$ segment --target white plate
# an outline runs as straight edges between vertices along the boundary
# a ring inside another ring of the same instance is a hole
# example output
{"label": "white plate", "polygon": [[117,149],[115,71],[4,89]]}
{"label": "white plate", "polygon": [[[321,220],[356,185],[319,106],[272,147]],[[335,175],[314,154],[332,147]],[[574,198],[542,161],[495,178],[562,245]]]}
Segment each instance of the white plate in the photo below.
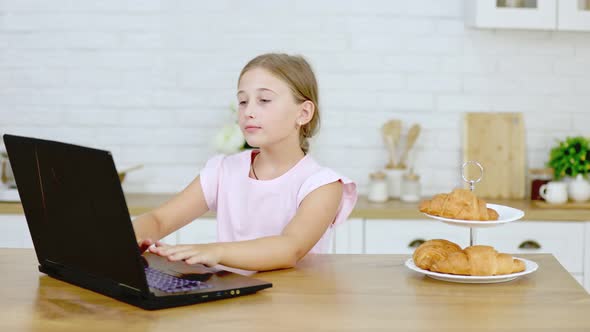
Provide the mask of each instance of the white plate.
{"label": "white plate", "polygon": [[473,276],[457,275],[434,272],[427,270],[423,270],[415,265],[412,258],[409,258],[405,263],[406,267],[412,270],[425,275],[431,278],[444,281],[460,283],[497,283],[506,282],[531,273],[538,269],[538,264],[532,261],[514,257],[525,263],[525,270],[521,272],[511,274],[491,276]]}
{"label": "white plate", "polygon": [[424,213],[428,217],[436,219],[446,223],[458,226],[469,227],[480,227],[478,228],[492,227],[507,223],[518,220],[524,217],[524,212],[521,210],[506,206],[502,205],[492,204],[487,204],[487,207],[493,209],[497,212],[499,216],[498,220],[490,221],[481,221],[467,220],[451,219],[432,215]]}

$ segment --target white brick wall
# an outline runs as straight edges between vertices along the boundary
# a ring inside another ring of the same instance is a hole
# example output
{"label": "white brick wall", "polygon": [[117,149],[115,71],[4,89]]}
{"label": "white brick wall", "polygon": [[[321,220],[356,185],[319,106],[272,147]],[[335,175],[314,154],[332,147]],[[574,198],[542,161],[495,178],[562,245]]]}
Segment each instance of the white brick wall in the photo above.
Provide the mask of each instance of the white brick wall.
{"label": "white brick wall", "polygon": [[178,191],[186,185],[214,152],[211,146],[212,137],[223,124],[231,120],[228,105],[235,100],[236,78],[243,64],[261,52],[278,51],[304,54],[315,68],[320,83],[323,126],[312,146],[314,156],[322,163],[356,180],[364,193],[368,179],[367,174],[382,167],[387,160],[379,130],[384,121],[394,118],[402,119],[405,131],[414,122],[424,126],[414,154],[417,172],[422,175],[425,193],[440,192],[458,184],[461,158],[461,130],[464,111],[519,111],[525,113],[529,167],[542,166],[555,139],[570,135],[590,135],[590,33],[466,29],[462,23],[461,0],[425,0],[415,1],[369,0],[275,1],[109,0],[97,1],[63,0],[0,0],[0,133],[12,133],[64,140],[111,150],[119,165],[145,164],[146,168],[129,174],[124,189],[131,191]]}

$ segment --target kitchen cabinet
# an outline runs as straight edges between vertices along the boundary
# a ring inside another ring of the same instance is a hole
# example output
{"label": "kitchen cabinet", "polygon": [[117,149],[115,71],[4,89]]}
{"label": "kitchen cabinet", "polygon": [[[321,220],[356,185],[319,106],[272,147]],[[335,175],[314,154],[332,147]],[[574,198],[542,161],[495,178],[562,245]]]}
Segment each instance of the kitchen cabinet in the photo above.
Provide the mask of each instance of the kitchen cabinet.
{"label": "kitchen cabinet", "polygon": [[514,1],[508,0],[504,1],[490,0],[464,0],[464,7],[465,21],[468,26],[479,28],[502,28],[525,29],[533,29],[554,30],[556,27],[556,12],[557,0],[530,0]]}
{"label": "kitchen cabinet", "polygon": [[20,214],[4,214],[0,216],[0,248],[33,248],[33,244],[24,215]]}
{"label": "kitchen cabinet", "polygon": [[558,15],[557,22],[557,30],[583,31],[590,31],[590,1],[586,0],[558,0],[558,4],[557,11]]}
{"label": "kitchen cabinet", "polygon": [[535,29],[546,30],[581,31],[590,31],[590,2],[586,0],[464,0],[465,25],[477,28]]}
{"label": "kitchen cabinet", "polygon": [[161,241],[169,245],[184,244],[188,244],[207,243],[216,242],[217,236],[217,226],[215,218],[203,217],[205,218],[199,218],[188,224],[176,231],[163,238]]}
{"label": "kitchen cabinet", "polygon": [[[2,214],[0,217],[0,248],[33,248],[33,245],[26,220],[23,214]],[[177,233],[173,233],[162,240],[172,245],[177,243]]]}
{"label": "kitchen cabinet", "polygon": [[584,272],[584,246],[585,224],[578,222],[529,222],[516,222],[497,227],[489,228],[477,229],[476,236],[476,242],[482,244],[491,245],[501,252],[512,253],[516,254],[521,253],[552,253],[564,267],[571,273],[577,275],[582,275]]}
{"label": "kitchen cabinet", "polygon": [[333,230],[332,239],[332,245],[330,253],[343,254],[359,254],[364,252],[364,220],[360,218],[352,218],[341,224],[335,226]]}
{"label": "kitchen cabinet", "polygon": [[434,239],[445,239],[454,242],[463,247],[469,246],[469,228],[452,226],[433,220],[366,220],[365,243],[366,253],[371,254],[388,254],[392,253],[401,254],[412,254],[416,248],[424,241]]}
{"label": "kitchen cabinet", "polygon": [[188,244],[207,243],[216,242],[217,238],[217,224],[215,218],[199,218],[178,230],[176,238],[178,244]]}

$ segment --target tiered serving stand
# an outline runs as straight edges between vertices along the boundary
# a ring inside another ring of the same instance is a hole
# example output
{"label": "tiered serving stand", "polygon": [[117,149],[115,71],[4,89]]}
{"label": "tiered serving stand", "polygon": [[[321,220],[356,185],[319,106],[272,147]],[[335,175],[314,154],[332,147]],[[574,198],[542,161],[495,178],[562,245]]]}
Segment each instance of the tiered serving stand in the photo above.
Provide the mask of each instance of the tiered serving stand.
{"label": "tiered serving stand", "polygon": [[[525,270],[521,272],[511,274],[492,276],[472,276],[456,275],[434,272],[427,270],[423,270],[415,265],[412,258],[406,260],[406,266],[412,270],[426,275],[435,279],[453,282],[468,283],[493,283],[509,281],[531,273],[537,270],[538,266],[535,262],[521,258],[517,258],[525,263]],[[487,204],[487,207],[495,210],[499,216],[498,220],[490,221],[479,221],[452,219],[431,215],[424,213],[427,217],[432,218],[450,225],[462,227],[469,227],[470,231],[470,245],[475,245],[475,229],[480,228],[495,227],[519,220],[524,216],[524,211],[503,205],[493,204]],[[475,190],[475,184],[481,181],[483,177],[484,170],[481,164],[476,161],[467,161],[462,166],[461,174],[464,181],[468,183],[471,191]],[[470,179],[466,176],[465,171],[468,166],[477,166],[480,171],[479,177]]]}

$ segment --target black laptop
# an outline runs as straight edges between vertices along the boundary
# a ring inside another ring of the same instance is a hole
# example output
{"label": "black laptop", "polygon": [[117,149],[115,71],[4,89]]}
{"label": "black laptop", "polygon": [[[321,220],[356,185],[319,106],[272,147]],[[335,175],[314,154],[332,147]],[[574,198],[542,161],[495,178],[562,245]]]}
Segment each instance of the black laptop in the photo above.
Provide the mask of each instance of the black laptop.
{"label": "black laptop", "polygon": [[97,292],[145,309],[160,309],[250,294],[273,286],[269,283],[223,270],[210,268],[203,265],[190,266],[182,262],[170,262],[166,259],[149,253],[142,254],[137,244],[125,199],[111,153],[106,151],[53,141],[4,134],[4,141],[11,165],[38,260],[40,271],[50,276]]}

